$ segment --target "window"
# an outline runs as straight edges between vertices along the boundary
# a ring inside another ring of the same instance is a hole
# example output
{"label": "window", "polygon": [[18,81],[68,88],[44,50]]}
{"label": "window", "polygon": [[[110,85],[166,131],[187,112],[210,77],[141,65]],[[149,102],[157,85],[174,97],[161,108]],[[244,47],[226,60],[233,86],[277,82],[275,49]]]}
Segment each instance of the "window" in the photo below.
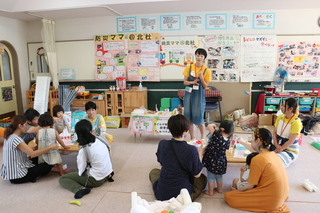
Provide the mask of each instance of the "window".
{"label": "window", "polygon": [[[10,59],[7,51],[5,49],[4,52],[1,56],[2,56],[2,60],[3,72],[5,82],[7,80],[12,80],[11,70],[10,63]],[[2,80],[2,75],[1,78],[0,80]]]}
{"label": "window", "polygon": [[46,61],[44,48],[43,47],[39,47],[41,48],[38,48],[37,53],[37,61],[38,73],[49,73],[49,67]]}

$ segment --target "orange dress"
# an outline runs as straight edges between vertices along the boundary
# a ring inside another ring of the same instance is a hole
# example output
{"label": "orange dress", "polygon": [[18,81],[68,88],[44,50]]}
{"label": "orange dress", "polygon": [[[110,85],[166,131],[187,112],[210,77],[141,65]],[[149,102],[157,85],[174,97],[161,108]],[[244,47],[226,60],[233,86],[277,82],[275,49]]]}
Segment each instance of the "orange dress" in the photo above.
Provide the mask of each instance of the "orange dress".
{"label": "orange dress", "polygon": [[275,152],[265,151],[260,153],[252,159],[250,167],[250,173],[248,182],[257,186],[254,188],[243,192],[235,190],[225,193],[224,197],[229,206],[238,209],[257,212],[290,212],[290,209],[284,203],[287,199],[289,190],[287,173],[283,165],[278,157]]}

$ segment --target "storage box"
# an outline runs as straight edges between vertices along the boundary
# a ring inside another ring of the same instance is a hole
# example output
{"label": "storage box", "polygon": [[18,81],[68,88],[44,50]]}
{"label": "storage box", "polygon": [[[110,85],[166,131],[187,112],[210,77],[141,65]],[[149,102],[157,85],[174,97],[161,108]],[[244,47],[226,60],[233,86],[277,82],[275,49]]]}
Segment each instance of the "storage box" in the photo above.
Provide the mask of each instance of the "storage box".
{"label": "storage box", "polygon": [[107,127],[112,128],[119,128],[120,126],[120,120],[121,122],[120,116],[108,116],[104,117],[106,124]]}
{"label": "storage box", "polygon": [[320,105],[320,98],[317,98],[316,100],[316,104],[319,105]]}
{"label": "storage box", "polygon": [[259,125],[272,125],[273,119],[273,115],[271,114],[259,114],[258,126]]}
{"label": "storage box", "polygon": [[264,106],[264,111],[276,111],[276,106],[271,105],[269,106]]}
{"label": "storage box", "polygon": [[[182,100],[179,98],[171,98],[171,102],[170,109],[173,108],[171,109],[177,108],[178,108],[179,105],[182,105]],[[173,110],[169,110],[171,111]]]}
{"label": "storage box", "polygon": [[263,128],[268,129],[272,134],[274,130],[274,126],[272,125],[258,125],[258,128]]}
{"label": "storage box", "polygon": [[312,98],[300,98],[299,100],[299,104],[306,104],[310,105],[313,104],[314,99]]}
{"label": "storage box", "polygon": [[310,105],[299,105],[299,111],[311,111],[312,106]]}
{"label": "storage box", "polygon": [[276,105],[280,103],[281,99],[282,98],[266,98],[266,103],[269,104],[276,104]]}
{"label": "storage box", "polygon": [[121,127],[123,128],[127,128],[129,124],[131,115],[131,113],[125,113],[120,115],[121,121]]}
{"label": "storage box", "polygon": [[167,108],[171,108],[170,107],[171,98],[161,98],[161,107]]}

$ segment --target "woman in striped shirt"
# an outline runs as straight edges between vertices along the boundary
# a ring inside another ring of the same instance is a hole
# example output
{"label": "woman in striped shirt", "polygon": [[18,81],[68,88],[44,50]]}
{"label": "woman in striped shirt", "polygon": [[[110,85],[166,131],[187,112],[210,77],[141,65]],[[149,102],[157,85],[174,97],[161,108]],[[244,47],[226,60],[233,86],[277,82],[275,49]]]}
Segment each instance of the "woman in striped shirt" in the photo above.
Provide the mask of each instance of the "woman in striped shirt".
{"label": "woman in striped shirt", "polygon": [[[39,150],[34,150],[26,144],[20,136],[27,131],[27,121],[25,117],[21,115],[14,116],[10,125],[6,127],[4,134],[5,139],[3,149],[3,161],[0,173],[4,180],[10,180],[11,183],[16,183],[35,182],[38,176],[47,174],[51,171],[52,166],[45,163],[37,164],[38,160],[36,157],[45,153],[51,150],[59,148],[55,142],[46,148]],[[30,156],[31,160],[27,157]]]}

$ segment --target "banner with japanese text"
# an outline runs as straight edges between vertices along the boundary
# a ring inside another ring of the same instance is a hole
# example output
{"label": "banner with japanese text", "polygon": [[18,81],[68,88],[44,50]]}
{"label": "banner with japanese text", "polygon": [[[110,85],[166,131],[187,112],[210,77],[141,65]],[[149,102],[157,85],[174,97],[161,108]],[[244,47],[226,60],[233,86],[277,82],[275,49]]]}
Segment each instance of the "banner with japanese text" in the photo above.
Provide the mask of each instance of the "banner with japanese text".
{"label": "banner with japanese text", "polygon": [[124,34],[113,34],[111,35],[96,35],[94,39],[95,41],[95,61],[96,61],[95,65],[96,69],[95,76],[95,80],[106,81],[114,81],[118,77],[126,77],[126,53],[125,38]]}
{"label": "banner with japanese text", "polygon": [[204,45],[205,43],[205,48],[208,54],[207,59],[207,67],[211,70],[212,74],[212,81],[227,82],[239,82],[240,73],[239,69],[240,55],[240,35],[208,35],[203,39]]}
{"label": "banner with japanese text", "polygon": [[277,44],[275,35],[242,35],[241,38],[241,82],[250,82],[269,81],[273,81],[274,77],[274,74],[276,70],[276,56]]}
{"label": "banner with japanese text", "polygon": [[156,33],[153,34],[148,33],[144,34],[128,34],[128,54],[127,77],[128,81],[160,81],[160,34]]}

